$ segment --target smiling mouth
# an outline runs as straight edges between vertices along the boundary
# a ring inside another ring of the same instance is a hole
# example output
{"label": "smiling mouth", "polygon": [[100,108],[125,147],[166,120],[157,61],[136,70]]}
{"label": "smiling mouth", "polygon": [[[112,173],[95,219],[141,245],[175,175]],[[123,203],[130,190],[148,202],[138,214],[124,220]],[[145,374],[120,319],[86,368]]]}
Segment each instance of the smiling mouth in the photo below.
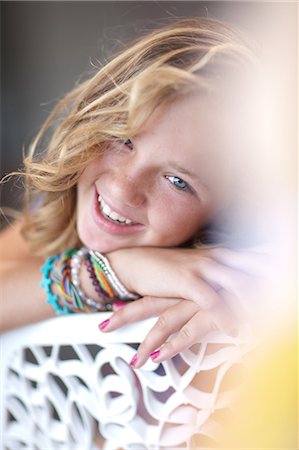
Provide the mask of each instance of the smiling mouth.
{"label": "smiling mouth", "polygon": [[125,217],[121,216],[110,208],[105,202],[99,193],[98,198],[98,202],[100,210],[104,217],[110,221],[117,224],[121,225],[125,227],[126,226],[137,225],[133,221]]}

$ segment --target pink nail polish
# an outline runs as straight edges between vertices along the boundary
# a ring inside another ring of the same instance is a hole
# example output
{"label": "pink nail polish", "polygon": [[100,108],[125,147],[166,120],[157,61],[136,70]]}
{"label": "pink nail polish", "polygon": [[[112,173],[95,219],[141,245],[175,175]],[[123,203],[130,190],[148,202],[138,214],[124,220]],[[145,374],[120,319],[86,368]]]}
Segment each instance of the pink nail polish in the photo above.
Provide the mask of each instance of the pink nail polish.
{"label": "pink nail polish", "polygon": [[109,324],[110,323],[110,319],[106,319],[108,320],[105,320],[98,325],[98,326],[101,331],[105,329]]}
{"label": "pink nail polish", "polygon": [[126,304],[125,302],[119,301],[117,300],[113,302],[113,306],[117,308],[118,309],[119,309],[125,306]]}
{"label": "pink nail polish", "polygon": [[130,365],[134,367],[138,359],[138,355],[136,354],[135,354],[130,362]]}
{"label": "pink nail polish", "polygon": [[151,359],[154,360],[160,355],[160,350],[157,350],[153,352],[150,354]]}

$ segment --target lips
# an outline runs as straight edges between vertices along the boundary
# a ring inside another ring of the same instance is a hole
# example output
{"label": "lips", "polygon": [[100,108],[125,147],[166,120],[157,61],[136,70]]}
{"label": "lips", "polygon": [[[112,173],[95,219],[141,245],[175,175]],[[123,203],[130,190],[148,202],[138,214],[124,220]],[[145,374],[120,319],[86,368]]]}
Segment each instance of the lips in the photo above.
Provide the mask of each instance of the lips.
{"label": "lips", "polygon": [[133,223],[133,221],[119,214],[115,211],[110,208],[110,207],[99,194],[98,199],[100,210],[105,217],[115,223],[121,224],[122,226],[126,226],[134,224]]}
{"label": "lips", "polygon": [[92,210],[92,214],[95,224],[101,229],[109,234],[120,235],[132,233],[140,231],[144,228],[144,225],[134,222],[128,217],[113,209],[105,202],[100,194],[95,190],[93,205]]}

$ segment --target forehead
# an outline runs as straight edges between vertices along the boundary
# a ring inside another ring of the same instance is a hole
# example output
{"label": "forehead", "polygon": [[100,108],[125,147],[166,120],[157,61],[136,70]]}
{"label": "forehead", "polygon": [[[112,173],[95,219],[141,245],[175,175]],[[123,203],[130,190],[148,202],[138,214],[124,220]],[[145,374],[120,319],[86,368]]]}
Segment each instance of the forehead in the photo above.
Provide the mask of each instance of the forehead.
{"label": "forehead", "polygon": [[207,96],[201,95],[189,95],[177,99],[167,104],[160,107],[156,110],[148,121],[145,128],[142,133],[143,137],[160,139],[161,145],[170,142],[174,145],[176,141],[178,142],[185,141],[185,147],[195,147],[199,150],[198,144],[200,141],[207,144],[212,142],[210,131],[216,128],[220,131],[221,123],[217,109],[211,100]]}
{"label": "forehead", "polygon": [[[199,175],[203,176],[206,171],[210,161],[214,159],[220,160],[223,156],[225,152],[225,147],[229,145],[229,136],[227,132],[228,129],[225,124],[226,120],[221,113],[217,104],[207,96],[195,94],[182,97],[175,100],[157,109],[151,117],[141,135],[144,141],[151,141],[153,148],[159,148],[159,158],[168,158],[177,159],[190,169],[198,171]],[[206,170],[201,169],[206,166]]]}
{"label": "forehead", "polygon": [[171,103],[157,109],[148,122],[140,137],[143,142],[148,145],[148,149],[157,163],[166,164],[170,161],[195,174],[198,180],[212,193],[213,197],[222,200],[223,195],[227,195],[236,173],[237,162],[236,153],[237,147],[235,140],[235,135],[232,131],[232,125],[229,114],[225,114],[225,109],[207,95],[195,94],[176,99]]}

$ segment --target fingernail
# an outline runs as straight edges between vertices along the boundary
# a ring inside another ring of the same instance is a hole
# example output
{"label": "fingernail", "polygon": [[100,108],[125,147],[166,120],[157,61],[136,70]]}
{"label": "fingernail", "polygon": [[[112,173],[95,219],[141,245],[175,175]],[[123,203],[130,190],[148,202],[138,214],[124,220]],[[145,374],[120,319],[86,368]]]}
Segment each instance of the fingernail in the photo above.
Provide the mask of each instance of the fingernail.
{"label": "fingernail", "polygon": [[134,367],[138,359],[138,355],[136,354],[135,354],[130,362],[130,366],[133,366]]}
{"label": "fingernail", "polygon": [[118,309],[123,307],[127,304],[125,302],[119,301],[117,300],[113,302],[113,306],[117,308]]}
{"label": "fingernail", "polygon": [[105,320],[98,325],[98,327],[101,331],[105,329],[109,324],[110,323],[110,319],[106,319],[108,320]]}
{"label": "fingernail", "polygon": [[151,359],[154,360],[160,355],[160,350],[157,350],[153,352],[150,354]]}

